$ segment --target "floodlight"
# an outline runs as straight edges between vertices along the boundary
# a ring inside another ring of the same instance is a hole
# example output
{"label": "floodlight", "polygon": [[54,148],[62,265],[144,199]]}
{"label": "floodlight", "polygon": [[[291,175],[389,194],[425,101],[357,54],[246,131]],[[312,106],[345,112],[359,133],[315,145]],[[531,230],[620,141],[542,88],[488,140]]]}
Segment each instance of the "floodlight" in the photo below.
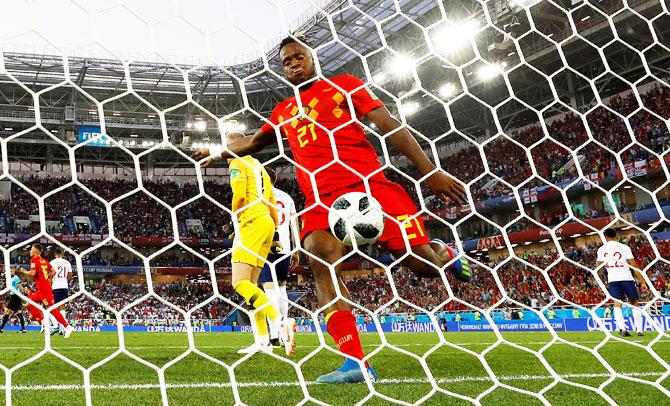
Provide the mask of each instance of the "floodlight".
{"label": "floodlight", "polygon": [[437,44],[438,49],[445,52],[452,52],[462,48],[470,42],[476,35],[479,29],[479,23],[474,20],[465,20],[446,25],[438,31],[434,39],[434,43]]}
{"label": "floodlight", "polygon": [[410,101],[402,105],[402,111],[404,115],[408,116],[413,114],[417,112],[419,108],[419,103],[414,101]]}
{"label": "floodlight", "polygon": [[477,73],[480,79],[484,81],[490,80],[499,75],[503,72],[503,65],[497,63],[493,64],[485,64],[478,69]]}
{"label": "floodlight", "polygon": [[451,83],[445,83],[439,88],[438,92],[440,97],[444,98],[448,98],[454,95],[456,91],[456,87]]}
{"label": "floodlight", "polygon": [[415,64],[413,60],[408,56],[400,54],[400,55],[395,56],[391,62],[391,68],[394,74],[398,76],[406,76],[410,74],[415,69]]}
{"label": "floodlight", "polygon": [[203,131],[207,129],[207,122],[203,120],[198,120],[193,124],[196,130],[201,131]]}
{"label": "floodlight", "polygon": [[383,72],[379,72],[373,75],[373,81],[378,84],[381,84],[385,82],[387,78],[386,74]]}

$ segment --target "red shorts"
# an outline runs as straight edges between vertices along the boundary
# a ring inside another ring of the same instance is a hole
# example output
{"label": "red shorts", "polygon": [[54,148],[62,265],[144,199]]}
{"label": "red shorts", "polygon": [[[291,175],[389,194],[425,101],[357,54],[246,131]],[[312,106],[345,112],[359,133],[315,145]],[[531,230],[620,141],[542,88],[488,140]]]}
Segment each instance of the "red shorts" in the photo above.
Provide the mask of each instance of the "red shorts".
{"label": "red shorts", "polygon": [[49,290],[50,291],[38,291],[34,292],[29,295],[29,299],[36,303],[40,304],[46,309],[54,304],[54,300],[53,291]]}
{"label": "red shorts", "polygon": [[[418,211],[409,194],[398,184],[388,181],[382,182],[370,182],[371,195],[379,201],[385,214],[396,219],[401,223],[406,220],[404,226],[410,246],[416,246],[430,243],[424,223],[420,216],[412,218]],[[328,219],[328,209],[318,204],[302,215],[302,229],[300,237],[302,241],[310,233],[317,230],[330,230]],[[405,248],[405,241],[399,225],[387,218],[385,222],[385,229],[378,242],[390,250],[401,250]],[[351,192],[366,192],[364,184],[360,184],[343,188],[336,193],[320,196],[321,203],[329,208],[334,201],[343,194]],[[309,207],[314,202],[306,202],[305,207]]]}

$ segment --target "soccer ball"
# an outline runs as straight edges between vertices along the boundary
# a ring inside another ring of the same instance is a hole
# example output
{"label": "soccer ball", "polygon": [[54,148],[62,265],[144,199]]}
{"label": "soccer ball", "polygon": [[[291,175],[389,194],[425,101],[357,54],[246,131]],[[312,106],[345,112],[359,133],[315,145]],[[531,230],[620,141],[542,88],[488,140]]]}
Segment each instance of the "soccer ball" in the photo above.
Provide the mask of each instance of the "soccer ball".
{"label": "soccer ball", "polygon": [[367,245],[376,242],[383,232],[385,219],[382,213],[382,208],[379,202],[373,197],[361,192],[351,192],[343,195],[336,199],[330,208],[328,219],[332,234],[339,240],[347,246],[352,247],[352,238],[354,238],[358,246]]}

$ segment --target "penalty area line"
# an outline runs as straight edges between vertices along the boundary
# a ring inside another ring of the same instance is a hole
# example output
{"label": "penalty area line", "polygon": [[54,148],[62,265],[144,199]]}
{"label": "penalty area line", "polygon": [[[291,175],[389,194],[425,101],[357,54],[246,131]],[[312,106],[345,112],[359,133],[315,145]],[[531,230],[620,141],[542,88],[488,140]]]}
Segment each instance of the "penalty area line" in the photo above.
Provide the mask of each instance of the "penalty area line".
{"label": "penalty area line", "polygon": [[[57,391],[82,390],[86,386],[75,384],[65,384],[63,385],[23,385],[11,386],[12,391],[52,390]],[[160,384],[111,384],[107,385],[93,384],[89,386],[94,390],[127,390],[160,389]],[[168,389],[227,388],[231,387],[232,383],[200,382],[198,383],[168,383],[164,386]],[[299,381],[279,381],[251,382],[239,382],[235,385],[239,388],[254,387],[286,387],[301,386]],[[486,382],[492,379],[487,376],[463,376],[451,378],[436,378],[437,384],[471,382]],[[396,384],[429,384],[430,380],[423,378],[401,378],[397,379],[382,379],[376,382],[375,385]],[[497,380],[504,381],[535,380],[553,380],[552,375],[515,375],[513,376],[500,376]],[[571,374],[559,375],[565,379],[580,379],[609,378],[611,374],[599,373],[588,374]],[[659,372],[632,372],[621,374],[630,377],[651,377],[663,375]],[[306,385],[318,385],[317,381],[307,381]],[[6,390],[6,385],[0,385],[0,390]]]}

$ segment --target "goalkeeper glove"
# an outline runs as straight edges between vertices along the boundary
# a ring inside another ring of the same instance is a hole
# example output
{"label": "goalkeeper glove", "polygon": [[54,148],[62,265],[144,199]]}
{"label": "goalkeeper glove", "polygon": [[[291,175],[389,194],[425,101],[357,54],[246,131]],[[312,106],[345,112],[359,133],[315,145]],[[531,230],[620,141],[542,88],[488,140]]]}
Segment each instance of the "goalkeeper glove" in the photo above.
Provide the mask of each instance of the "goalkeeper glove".
{"label": "goalkeeper glove", "polygon": [[271,253],[274,254],[278,254],[281,250],[282,252],[282,246],[279,240],[279,236],[278,232],[275,232],[271,246]]}

